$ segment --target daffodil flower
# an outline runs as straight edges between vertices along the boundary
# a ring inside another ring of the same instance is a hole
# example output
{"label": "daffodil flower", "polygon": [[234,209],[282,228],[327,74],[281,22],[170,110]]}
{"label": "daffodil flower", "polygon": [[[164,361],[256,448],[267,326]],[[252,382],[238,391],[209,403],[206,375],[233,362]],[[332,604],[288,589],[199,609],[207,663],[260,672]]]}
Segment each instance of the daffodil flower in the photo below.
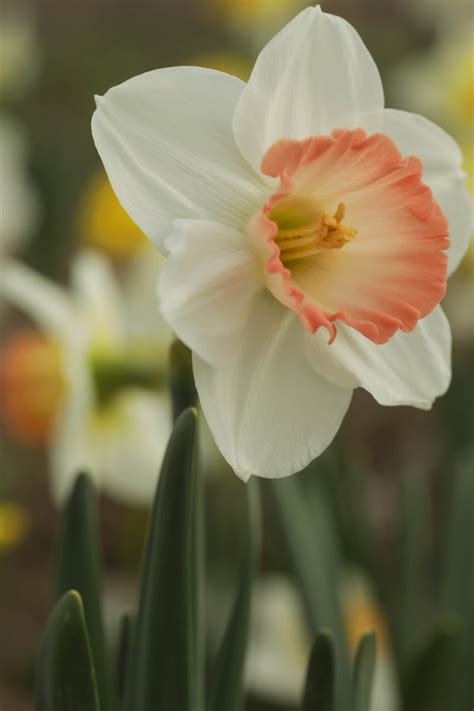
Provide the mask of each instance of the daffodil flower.
{"label": "daffodil flower", "polygon": [[13,120],[2,115],[0,119],[0,153],[1,157],[0,168],[0,258],[10,251],[17,249],[31,236],[38,214],[38,203],[26,171],[26,141],[20,126]]}
{"label": "daffodil flower", "polygon": [[193,352],[194,374],[202,408],[220,450],[239,476],[283,477],[301,469],[328,447],[340,425],[356,387],[364,387],[383,405],[407,404],[426,409],[447,389],[450,379],[450,328],[439,304],[445,292],[447,275],[456,268],[467,246],[472,210],[465,190],[459,147],[445,132],[422,117],[384,108],[383,90],[378,70],[356,31],[345,21],[311,6],[302,12],[261,51],[247,85],[232,75],[184,66],[153,71],[131,79],[98,97],[92,127],[95,142],[118,198],[137,224],[167,257],[160,279],[159,293],[162,315]]}
{"label": "daffodil flower", "polygon": [[11,260],[5,263],[0,286],[0,294],[31,316],[40,329],[40,333],[21,333],[5,344],[0,360],[0,382],[2,386],[1,413],[12,431],[35,443],[48,441],[53,496],[59,502],[67,495],[78,471],[89,471],[98,485],[114,497],[141,504],[148,504],[155,488],[161,462],[171,429],[171,406],[165,385],[167,356],[171,338],[170,329],[153,314],[153,320],[147,319],[147,307],[152,300],[148,288],[156,277],[161,258],[147,249],[140,267],[129,283],[126,304],[118,283],[106,260],[92,251],[84,250],[73,260],[70,289],[64,289],[46,279],[21,263]]}

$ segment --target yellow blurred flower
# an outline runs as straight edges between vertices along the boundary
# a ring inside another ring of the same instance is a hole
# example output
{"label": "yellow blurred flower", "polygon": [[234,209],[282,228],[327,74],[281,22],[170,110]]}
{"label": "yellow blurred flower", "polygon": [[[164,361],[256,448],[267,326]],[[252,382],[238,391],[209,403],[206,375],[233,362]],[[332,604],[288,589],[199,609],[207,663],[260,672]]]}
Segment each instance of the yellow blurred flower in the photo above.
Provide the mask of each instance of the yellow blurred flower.
{"label": "yellow blurred flower", "polygon": [[231,24],[246,24],[250,25],[256,22],[261,23],[265,23],[284,16],[286,19],[296,14],[303,4],[300,0],[211,0],[212,7],[218,15],[223,17],[228,20]]}
{"label": "yellow blurred flower", "polygon": [[0,554],[7,552],[23,542],[28,532],[29,526],[29,518],[25,509],[21,506],[12,502],[0,502]]}
{"label": "yellow blurred flower", "polygon": [[195,56],[191,62],[192,66],[198,66],[218,70],[238,77],[245,81],[248,80],[252,66],[251,62],[243,56],[235,52],[223,51]]}
{"label": "yellow blurred flower", "polygon": [[372,710],[399,711],[400,707],[399,691],[386,615],[378,602],[368,579],[360,569],[348,569],[346,575],[342,589],[342,606],[346,632],[349,648],[354,656],[361,637],[370,630],[375,631],[377,646],[377,654],[371,706]]}
{"label": "yellow blurred flower", "polygon": [[350,649],[354,654],[361,638],[370,628],[375,631],[377,640],[378,652],[381,656],[385,656],[389,649],[389,638],[387,622],[382,611],[361,574],[351,576],[350,581],[344,592],[344,613],[346,632]]}
{"label": "yellow blurred flower", "polygon": [[440,78],[446,93],[444,100],[446,112],[452,116],[453,122],[457,122],[468,130],[472,136],[474,129],[474,34],[470,34],[459,41],[446,53]]}
{"label": "yellow blurred flower", "polygon": [[100,170],[91,179],[86,188],[79,207],[79,228],[80,238],[83,244],[100,249],[115,259],[126,259],[133,255],[147,244],[146,237],[121,206],[104,171]]}
{"label": "yellow blurred flower", "polygon": [[[474,202],[474,125],[473,130],[472,141],[461,146],[464,158],[464,166],[467,176],[467,186]],[[471,239],[470,245],[461,264],[461,272],[466,270],[471,273],[471,276],[474,275],[474,234]]]}
{"label": "yellow blurred flower", "polygon": [[280,29],[303,8],[308,5],[308,1],[298,0],[206,0],[213,18],[217,17],[246,40],[253,44],[258,45],[267,40]]}

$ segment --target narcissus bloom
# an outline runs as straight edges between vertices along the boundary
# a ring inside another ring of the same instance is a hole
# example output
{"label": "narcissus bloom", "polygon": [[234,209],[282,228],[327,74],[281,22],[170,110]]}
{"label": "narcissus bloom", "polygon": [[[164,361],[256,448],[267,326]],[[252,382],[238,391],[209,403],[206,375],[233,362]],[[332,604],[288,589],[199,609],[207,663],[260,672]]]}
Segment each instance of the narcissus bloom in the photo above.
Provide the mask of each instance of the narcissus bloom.
{"label": "narcissus bloom", "polygon": [[0,259],[10,252],[20,247],[31,235],[35,226],[38,215],[38,203],[26,169],[27,148],[25,138],[20,126],[14,121],[0,114],[0,152],[1,156],[0,169]]}
{"label": "narcissus bloom", "polygon": [[155,488],[161,462],[171,429],[171,405],[165,384],[167,373],[167,357],[172,335],[165,323],[158,320],[155,312],[150,323],[150,283],[159,270],[162,259],[147,248],[140,263],[135,262],[135,271],[126,282],[127,300],[106,259],[90,250],[84,250],[73,259],[70,289],[63,289],[19,262],[10,259],[4,263],[0,283],[0,295],[30,315],[41,330],[16,333],[2,345],[0,352],[0,416],[13,434],[29,443],[48,443],[53,496],[59,502],[67,496],[78,472],[89,471],[98,485],[114,497],[141,504],[149,504]]}
{"label": "narcissus bloom", "polygon": [[457,144],[439,128],[421,117],[385,108],[381,80],[373,60],[354,29],[342,19],[312,7],[303,11],[261,51],[248,83],[216,71],[185,67],[158,70],[131,79],[98,98],[92,125],[95,142],[116,193],[131,217],[168,257],[161,275],[159,291],[162,313],[180,338],[193,349],[195,378],[204,413],[222,454],[244,480],[253,475],[280,477],[300,470],[328,446],[340,426],[355,387],[364,387],[383,405],[408,404],[427,409],[450,381],[450,330],[439,303],[445,292],[447,275],[456,268],[465,250],[470,230],[471,213]]}

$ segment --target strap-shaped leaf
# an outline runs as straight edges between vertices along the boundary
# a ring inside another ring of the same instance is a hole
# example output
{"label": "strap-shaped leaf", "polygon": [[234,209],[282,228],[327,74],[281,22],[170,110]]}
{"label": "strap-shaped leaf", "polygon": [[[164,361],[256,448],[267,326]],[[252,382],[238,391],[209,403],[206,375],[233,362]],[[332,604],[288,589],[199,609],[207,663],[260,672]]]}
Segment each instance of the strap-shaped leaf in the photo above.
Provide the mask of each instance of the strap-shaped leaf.
{"label": "strap-shaped leaf", "polygon": [[95,495],[91,480],[84,474],[79,474],[70,497],[65,506],[62,516],[59,534],[53,595],[56,602],[67,590],[77,590],[81,595],[93,656],[102,711],[108,711],[112,706],[110,677],[107,661],[104,638],[101,602],[101,570],[99,550],[99,539]]}
{"label": "strap-shaped leaf", "polygon": [[376,658],[376,637],[374,632],[370,631],[365,634],[359,642],[354,663],[353,680],[353,711],[370,711],[371,698]]}
{"label": "strap-shaped leaf", "polygon": [[307,671],[305,685],[301,707],[301,711],[334,711],[335,667],[335,661],[334,642],[329,631],[323,630],[316,637],[312,650]]}
{"label": "strap-shaped leaf", "polygon": [[457,635],[459,629],[456,621],[449,619],[432,629],[423,642],[414,657],[408,671],[403,679],[403,705],[404,711],[420,711],[420,709],[429,709],[430,711],[461,710],[466,708],[456,702],[456,694],[458,690],[456,649]]}
{"label": "strap-shaped leaf", "polygon": [[202,579],[201,544],[199,506],[200,494],[197,469],[194,465],[194,448],[196,429],[196,412],[190,409],[181,414],[177,420],[166,452],[151,515],[143,565],[140,598],[135,630],[132,642],[130,678],[125,695],[127,711],[201,711],[203,707],[203,669],[202,634],[199,624],[200,616],[200,591]]}
{"label": "strap-shaped leaf", "polygon": [[172,399],[173,418],[174,420],[187,408],[196,405],[197,396],[192,367],[192,358],[191,351],[180,341],[177,338],[172,344],[170,350],[170,387]]}
{"label": "strap-shaped leaf", "polygon": [[134,612],[130,610],[126,610],[122,615],[120,621],[117,657],[117,685],[119,701],[122,703],[124,699],[126,684],[128,678],[131,661],[131,643],[135,620]]}
{"label": "strap-shaped leaf", "polygon": [[457,615],[463,622],[458,632],[456,644],[453,653],[455,658],[454,665],[456,672],[453,691],[450,702],[454,709],[474,709],[474,676],[472,672],[474,655],[474,487],[474,479],[472,465],[472,453],[463,461],[459,462],[454,471],[454,484],[448,508],[443,541],[442,559],[441,602],[443,609],[447,616]]}
{"label": "strap-shaped leaf", "polygon": [[429,526],[428,504],[429,498],[426,482],[416,472],[412,472],[402,480],[400,491],[399,555],[398,571],[393,589],[395,594],[392,603],[391,621],[396,651],[402,674],[410,664],[413,653],[420,641],[420,637],[424,632],[423,613],[425,609],[424,601],[426,597],[424,588],[427,577],[428,551],[427,547]]}
{"label": "strap-shaped leaf", "polygon": [[299,586],[309,622],[315,635],[323,628],[329,629],[334,639],[337,674],[335,696],[336,708],[347,708],[349,699],[351,672],[342,612],[336,591],[339,585],[336,536],[331,518],[321,491],[309,498],[304,493],[298,475],[268,482],[270,488],[289,560]]}
{"label": "strap-shaped leaf", "polygon": [[209,702],[209,711],[238,711],[242,708],[243,696],[243,677],[250,619],[252,587],[258,563],[260,542],[260,517],[259,500],[257,484],[256,480],[250,480],[246,487],[248,506],[248,522],[237,593],[233,609],[218,654],[213,674]]}
{"label": "strap-shaped leaf", "polygon": [[94,667],[81,598],[77,592],[69,591],[57,603],[50,617],[44,633],[39,656],[36,687],[36,711],[100,711],[100,707]]}

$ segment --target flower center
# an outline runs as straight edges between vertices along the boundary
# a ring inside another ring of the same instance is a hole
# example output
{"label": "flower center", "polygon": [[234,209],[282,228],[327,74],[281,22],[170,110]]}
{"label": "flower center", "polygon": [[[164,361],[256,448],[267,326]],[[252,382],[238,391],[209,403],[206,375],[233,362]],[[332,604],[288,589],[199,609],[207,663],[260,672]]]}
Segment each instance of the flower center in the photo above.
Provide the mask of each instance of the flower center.
{"label": "flower center", "polygon": [[298,316],[303,326],[313,333],[322,326],[328,330],[330,343],[337,336],[336,322],[343,322],[377,344],[383,344],[399,330],[408,332],[439,303],[445,292],[449,241],[447,219],[434,199],[430,188],[422,183],[423,165],[415,156],[403,157],[390,137],[382,133],[369,135],[362,129],[336,129],[331,134],[299,140],[281,139],[269,148],[262,160],[261,169],[266,176],[279,179],[279,186],[248,224],[247,233],[261,265],[264,284],[274,297]]}
{"label": "flower center", "polygon": [[269,219],[275,222],[278,226],[278,231],[275,240],[280,250],[280,259],[285,264],[294,260],[300,259],[314,255],[324,249],[339,249],[355,238],[357,232],[355,228],[342,224],[345,216],[345,204],[341,201],[332,216],[313,208],[313,201],[309,204],[306,211],[302,200],[290,196],[282,199],[269,213]]}

